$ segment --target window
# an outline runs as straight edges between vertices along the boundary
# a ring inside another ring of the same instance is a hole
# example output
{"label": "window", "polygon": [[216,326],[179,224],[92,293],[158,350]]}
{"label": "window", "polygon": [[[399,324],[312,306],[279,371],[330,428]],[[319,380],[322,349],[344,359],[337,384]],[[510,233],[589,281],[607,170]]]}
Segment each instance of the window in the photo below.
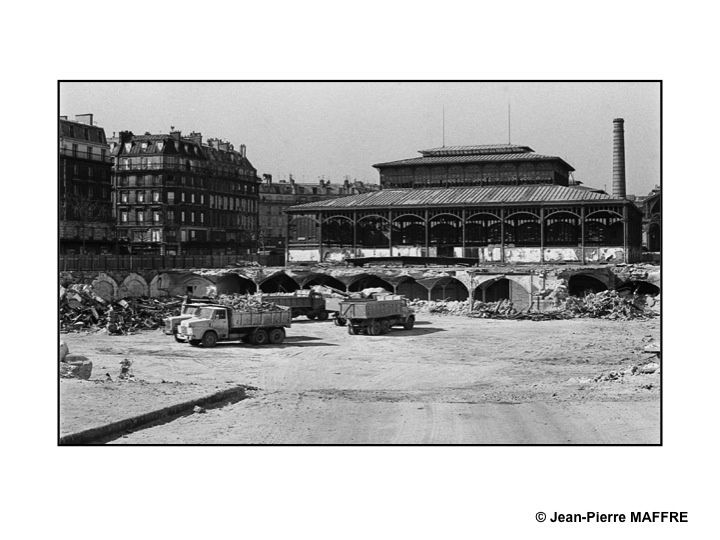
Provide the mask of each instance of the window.
{"label": "window", "polygon": [[92,178],[93,177],[93,173],[94,171],[93,167],[88,167],[88,178]]}
{"label": "window", "polygon": [[174,204],[175,193],[171,191],[167,193],[167,200],[168,204]]}
{"label": "window", "polygon": [[151,241],[154,242],[160,242],[161,240],[161,230],[157,229],[152,229],[151,232]]}
{"label": "window", "polygon": [[156,211],[153,211],[153,222],[160,222],[160,211]]}
{"label": "window", "polygon": [[185,212],[183,211],[181,211],[181,222],[184,223],[185,223],[186,219]]}
{"label": "window", "polygon": [[187,237],[187,230],[181,230],[181,240],[182,242],[186,242],[188,238]]}
{"label": "window", "polygon": [[137,213],[137,222],[143,222],[144,220],[144,211],[140,210],[138,210]]}
{"label": "window", "polygon": [[191,230],[190,232],[190,236],[192,240],[195,240],[196,238],[196,232],[195,230]]}
{"label": "window", "polygon": [[122,193],[121,191],[121,202],[124,203],[128,203],[128,192],[123,191]]}
{"label": "window", "polygon": [[91,146],[87,146],[87,157],[88,159],[92,159],[92,148]]}
{"label": "window", "polygon": [[126,223],[128,220],[128,212],[126,211],[121,211],[121,222]]}
{"label": "window", "polygon": [[142,203],[145,202],[145,198],[144,195],[145,195],[144,191],[137,191],[136,195],[136,199],[138,203]]}
{"label": "window", "polygon": [[204,212],[201,212],[200,215],[200,223],[204,223]]}
{"label": "window", "polygon": [[191,223],[195,223],[195,212],[191,212],[190,217],[191,215],[190,219]]}
{"label": "window", "polygon": [[142,176],[137,176],[136,179],[136,185],[139,186],[144,186],[144,177]]}
{"label": "window", "polygon": [[156,190],[155,190],[153,191],[152,192],[152,201],[155,202],[160,202],[160,192]]}
{"label": "window", "polygon": [[191,193],[191,203],[195,203],[195,194],[193,193]]}
{"label": "window", "polygon": [[181,192],[181,201],[184,202],[185,202],[185,192]]}
{"label": "window", "polygon": [[202,193],[200,196],[200,203],[203,204],[204,204],[204,196]]}
{"label": "window", "polygon": [[172,223],[174,220],[174,211],[172,210],[168,210],[166,213],[166,219],[168,223]]}

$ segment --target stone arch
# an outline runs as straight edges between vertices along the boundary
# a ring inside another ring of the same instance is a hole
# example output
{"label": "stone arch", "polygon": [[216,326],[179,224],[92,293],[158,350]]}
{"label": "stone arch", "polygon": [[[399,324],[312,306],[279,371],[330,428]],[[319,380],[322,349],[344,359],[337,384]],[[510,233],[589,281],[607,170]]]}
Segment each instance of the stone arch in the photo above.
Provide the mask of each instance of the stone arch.
{"label": "stone arch", "polygon": [[118,288],[117,282],[111,277],[104,273],[99,273],[92,282],[91,285],[95,293],[100,297],[107,301],[117,298]]}
{"label": "stone arch", "polygon": [[510,280],[504,276],[493,279],[484,281],[482,285],[478,286],[475,290],[474,295],[474,300],[486,302],[494,302],[506,299],[510,299]]}
{"label": "stone arch", "polygon": [[347,290],[353,292],[357,292],[367,288],[372,288],[381,287],[390,292],[394,291],[392,284],[378,276],[370,274],[359,274],[356,279],[355,279],[348,284]]}
{"label": "stone arch", "polygon": [[629,280],[617,286],[616,290],[620,292],[623,291],[631,292],[637,294],[645,294],[653,296],[660,294],[660,288],[656,285],[644,280]]}
{"label": "stone arch", "polygon": [[236,273],[229,273],[218,277],[216,283],[217,294],[254,294],[257,290],[257,286],[252,280],[245,276],[240,275]]}
{"label": "stone arch", "polygon": [[397,280],[395,290],[396,294],[402,295],[409,299],[419,299],[423,300],[427,298],[427,289],[421,284],[417,282],[417,280],[410,276],[402,276]]}
{"label": "stone arch", "polygon": [[288,292],[292,292],[300,289],[300,285],[291,277],[284,272],[277,272],[261,281],[259,287],[261,291],[265,293]]}
{"label": "stone arch", "polygon": [[571,296],[583,296],[589,292],[595,293],[607,290],[608,288],[607,284],[600,280],[598,276],[594,276],[587,274],[573,274],[568,281],[568,291]]}
{"label": "stone arch", "polygon": [[149,286],[143,277],[136,273],[130,273],[123,281],[118,290],[118,298],[149,296]]}
{"label": "stone arch", "polygon": [[461,281],[454,277],[446,276],[437,280],[431,284],[429,283],[425,286],[428,287],[429,295],[429,300],[439,300],[462,301],[466,300],[469,295],[468,288]]}
{"label": "stone arch", "polygon": [[201,297],[206,296],[214,289],[215,285],[211,280],[197,274],[189,273],[184,276],[180,283],[180,294],[184,295],[188,294],[194,297]]}
{"label": "stone arch", "polygon": [[301,282],[302,288],[309,288],[315,285],[327,286],[342,291],[346,290],[345,284],[336,278],[330,275],[319,273],[307,277],[307,278]]}

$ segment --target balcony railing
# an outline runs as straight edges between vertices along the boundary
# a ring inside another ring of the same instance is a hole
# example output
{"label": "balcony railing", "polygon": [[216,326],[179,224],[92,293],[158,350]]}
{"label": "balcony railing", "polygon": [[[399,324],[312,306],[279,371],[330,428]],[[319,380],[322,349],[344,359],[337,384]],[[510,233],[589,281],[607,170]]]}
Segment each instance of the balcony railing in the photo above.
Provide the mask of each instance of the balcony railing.
{"label": "balcony railing", "polygon": [[88,154],[87,151],[77,150],[73,151],[72,149],[64,148],[60,148],[59,151],[60,155],[77,159],[87,160],[104,163],[112,163],[112,157],[107,154],[104,157],[96,153]]}

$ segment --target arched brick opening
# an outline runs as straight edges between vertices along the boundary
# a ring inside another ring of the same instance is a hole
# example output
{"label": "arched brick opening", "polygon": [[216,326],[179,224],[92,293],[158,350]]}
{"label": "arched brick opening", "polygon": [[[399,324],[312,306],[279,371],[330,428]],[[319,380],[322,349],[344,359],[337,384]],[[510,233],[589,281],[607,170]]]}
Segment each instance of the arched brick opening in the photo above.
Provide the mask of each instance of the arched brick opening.
{"label": "arched brick opening", "polygon": [[430,290],[430,300],[437,300],[462,301],[467,299],[469,295],[467,288],[463,283],[455,278],[449,277],[440,279],[437,283],[434,284]]}
{"label": "arched brick opening", "polygon": [[257,286],[253,281],[246,277],[235,274],[228,274],[219,277],[216,282],[217,294],[251,294],[257,292]]}
{"label": "arched brick opening", "polygon": [[149,296],[149,288],[147,283],[143,277],[135,273],[130,273],[123,281],[118,290],[118,298]]}
{"label": "arched brick opening", "polygon": [[380,287],[390,292],[394,291],[393,286],[387,281],[375,275],[366,275],[356,280],[349,285],[348,290],[352,292],[357,292],[367,288],[375,288]]}
{"label": "arched brick opening", "polygon": [[646,281],[637,280],[635,281],[628,281],[618,286],[616,290],[620,292],[623,291],[631,292],[637,294],[645,294],[655,296],[660,294],[660,287]]}
{"label": "arched brick opening", "polygon": [[488,302],[494,302],[506,299],[510,299],[510,281],[506,278],[502,278],[489,282],[485,282],[476,288],[474,294],[474,300]]}
{"label": "arched brick opening", "polygon": [[417,299],[425,300],[427,297],[427,289],[413,278],[408,276],[398,283],[396,287],[396,293],[412,300]]}
{"label": "arched brick opening", "polygon": [[300,289],[299,283],[283,272],[280,272],[265,279],[260,285],[261,291],[266,293],[285,292],[291,292]]}
{"label": "arched brick opening", "polygon": [[336,278],[332,276],[324,274],[318,274],[311,277],[303,283],[303,288],[309,288],[315,285],[327,286],[342,291],[346,290],[345,284]]}
{"label": "arched brick opening", "polygon": [[595,293],[607,290],[607,286],[603,282],[596,278],[585,274],[577,274],[570,277],[568,281],[568,291],[571,296],[583,296],[588,293]]}

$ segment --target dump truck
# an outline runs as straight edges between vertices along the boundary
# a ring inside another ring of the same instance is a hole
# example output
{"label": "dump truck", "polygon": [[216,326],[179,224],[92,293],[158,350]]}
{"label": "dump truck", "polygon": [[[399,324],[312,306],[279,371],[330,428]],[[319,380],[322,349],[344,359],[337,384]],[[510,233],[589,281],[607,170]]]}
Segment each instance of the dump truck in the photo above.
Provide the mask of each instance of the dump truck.
{"label": "dump truck", "polygon": [[327,320],[331,312],[326,308],[326,298],[321,294],[317,292],[309,290],[299,290],[291,294],[263,294],[261,300],[290,308],[293,318],[300,316],[304,316],[312,320],[316,319],[322,321]]}
{"label": "dump truck", "polygon": [[177,335],[179,327],[182,321],[193,317],[197,309],[209,305],[216,305],[217,301],[206,297],[204,298],[194,298],[186,297],[183,302],[180,315],[168,317],[163,320],[164,324],[163,332],[167,335],[173,335],[176,341],[180,342],[184,342],[184,340],[180,339]]}
{"label": "dump truck", "polygon": [[395,295],[388,295],[383,297],[347,300],[341,302],[339,316],[347,321],[348,333],[352,335],[358,334],[379,335],[386,333],[394,326],[401,325],[407,330],[414,328],[415,316],[404,297]]}
{"label": "dump truck", "polygon": [[213,347],[220,341],[233,341],[238,340],[255,345],[276,344],[282,343],[286,337],[285,328],[290,328],[292,319],[290,307],[278,306],[260,311],[238,310],[231,307],[217,304],[198,306],[191,318],[181,320],[176,336],[179,341],[188,342],[193,346]]}

